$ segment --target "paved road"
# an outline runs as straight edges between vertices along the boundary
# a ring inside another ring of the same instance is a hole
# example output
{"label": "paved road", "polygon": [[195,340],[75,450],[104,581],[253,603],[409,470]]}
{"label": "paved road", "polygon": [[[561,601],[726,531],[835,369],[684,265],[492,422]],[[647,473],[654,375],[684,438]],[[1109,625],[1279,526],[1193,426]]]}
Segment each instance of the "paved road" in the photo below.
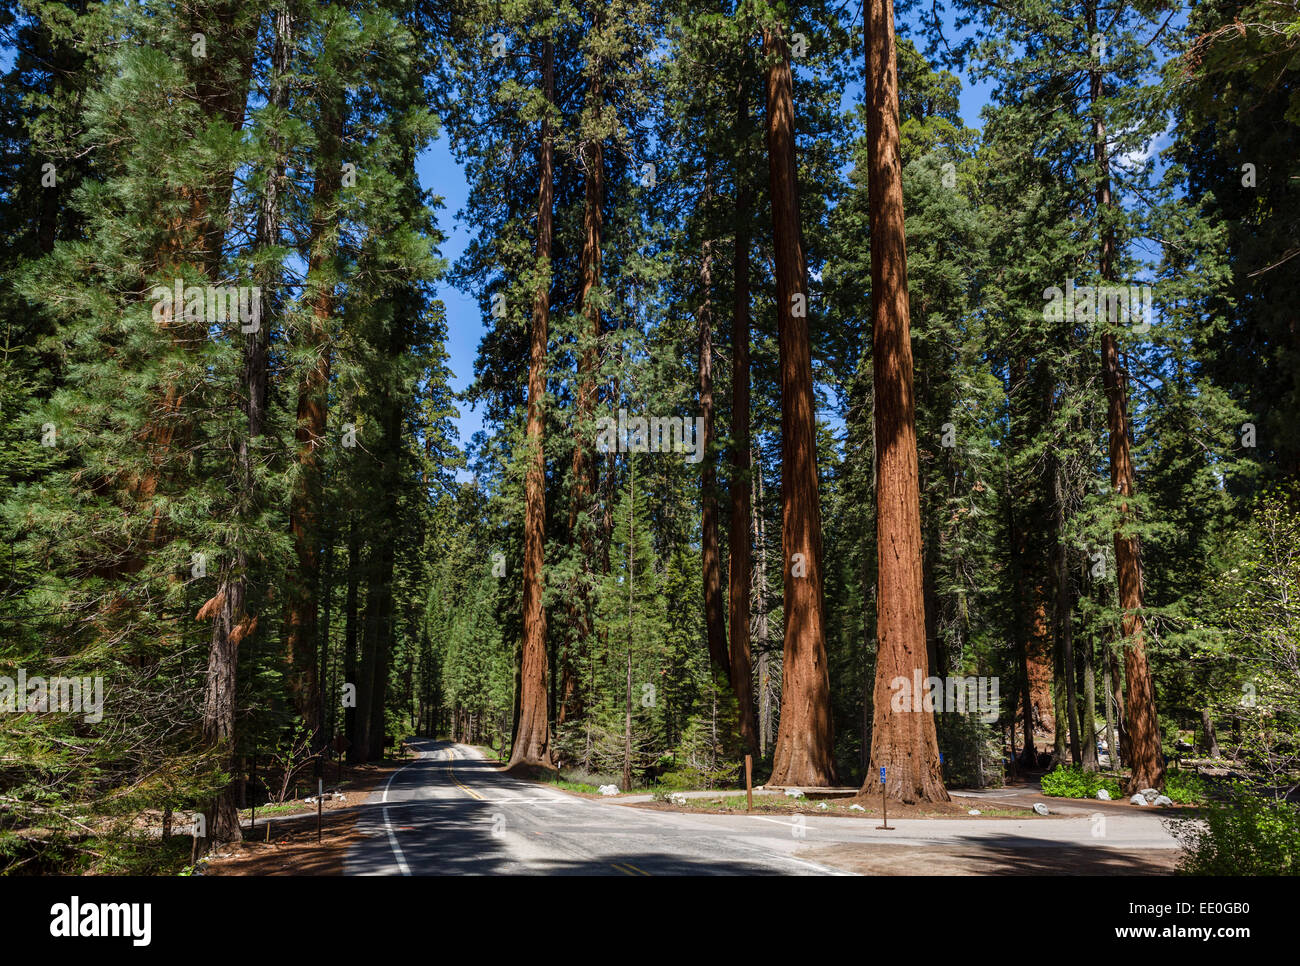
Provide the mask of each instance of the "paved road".
{"label": "paved road", "polygon": [[829,874],[835,870],[790,856],[791,849],[773,848],[771,840],[791,837],[789,829],[768,828],[755,820],[737,828],[719,828],[711,817],[659,812],[588,800],[506,775],[468,746],[419,740],[419,758],[394,773],[387,787],[373,794],[357,825],[365,838],[349,851],[344,864],[347,875],[558,874],[631,876],[652,875]]}
{"label": "paved road", "polygon": [[1108,815],[1103,839],[1095,836],[1095,823],[1085,816],[1070,818],[890,820],[896,831],[876,831],[878,820],[804,816],[792,820],[776,816],[694,814],[649,810],[582,798],[506,775],[469,746],[418,740],[419,757],[393,774],[385,787],[373,794],[357,822],[364,839],[350,849],[345,861],[345,875],[533,874],[630,875],[838,874],[836,869],[799,858],[798,851],[840,843],[869,843],[914,846],[970,845],[1013,850],[1052,845],[1164,849],[1177,847],[1154,815]]}

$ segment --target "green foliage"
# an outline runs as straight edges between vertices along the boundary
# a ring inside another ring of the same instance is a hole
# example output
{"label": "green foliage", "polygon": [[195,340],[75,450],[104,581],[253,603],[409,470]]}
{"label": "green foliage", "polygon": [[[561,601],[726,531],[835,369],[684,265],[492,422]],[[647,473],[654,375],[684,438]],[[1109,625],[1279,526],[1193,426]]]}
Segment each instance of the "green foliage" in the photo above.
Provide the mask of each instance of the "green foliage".
{"label": "green foliage", "polygon": [[739,779],[743,782],[743,750],[739,744],[734,695],[726,691],[718,695],[708,714],[698,714],[691,719],[672,755],[672,768],[661,775],[659,784],[666,790],[709,789],[721,787],[735,787]]}
{"label": "green foliage", "polygon": [[1171,830],[1184,848],[1178,871],[1183,874],[1235,876],[1248,875],[1300,875],[1300,806],[1261,796],[1258,792],[1238,783],[1232,787],[1226,800],[1210,802],[1194,817],[1175,819]]}
{"label": "green foliage", "polygon": [[1166,771],[1164,793],[1168,797],[1176,804],[1199,804],[1207,800],[1208,792],[1206,782],[1197,772],[1184,769],[1171,769]]}
{"label": "green foliage", "polygon": [[1044,794],[1055,797],[1086,799],[1095,798],[1097,791],[1104,788],[1113,800],[1122,799],[1122,790],[1119,782],[1112,778],[1096,772],[1086,772],[1080,768],[1061,764],[1042,778],[1041,787]]}
{"label": "green foliage", "polygon": [[1294,551],[1300,543],[1300,509],[1291,490],[1272,486],[1258,496],[1242,524],[1223,542],[1217,574],[1208,586],[1199,628],[1203,636],[1200,661],[1213,663],[1215,672],[1208,702],[1216,720],[1234,723],[1241,738],[1234,753],[1267,783],[1278,786],[1291,786],[1300,772],[1300,603],[1293,589],[1300,584],[1300,559]]}

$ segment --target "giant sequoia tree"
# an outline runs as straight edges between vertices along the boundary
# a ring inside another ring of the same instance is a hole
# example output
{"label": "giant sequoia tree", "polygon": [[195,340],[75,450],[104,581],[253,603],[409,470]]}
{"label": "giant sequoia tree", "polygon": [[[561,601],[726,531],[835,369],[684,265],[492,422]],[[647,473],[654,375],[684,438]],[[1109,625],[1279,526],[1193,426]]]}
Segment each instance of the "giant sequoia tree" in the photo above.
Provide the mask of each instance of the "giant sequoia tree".
{"label": "giant sequoia tree", "polygon": [[932,709],[914,693],[906,710],[898,711],[892,699],[900,681],[909,688],[928,677],[923,589],[920,511],[902,181],[902,160],[899,141],[897,57],[895,51],[892,0],[870,0],[864,19],[871,245],[877,520],[877,655],[871,754],[866,787],[878,769],[885,769],[887,795],[905,802],[948,800],[942,781]]}
{"label": "giant sequoia tree", "polygon": [[519,719],[512,745],[511,764],[551,765],[546,696],[547,665],[546,616],[543,601],[543,576],[545,525],[544,397],[546,388],[551,255],[554,195],[554,154],[551,112],[555,88],[554,42],[549,38],[542,41],[542,115],[538,137],[538,194],[536,228],[537,277],[533,299],[529,352],[527,443],[528,447],[525,492],[523,599],[523,637],[519,691]]}
{"label": "giant sequoia tree", "polygon": [[770,21],[762,25],[764,54],[767,60],[766,117],[780,356],[782,486],[782,566],[784,577],[785,650],[782,707],[770,783],[776,785],[833,786],[834,782],[828,669],[825,646],[821,516],[818,489],[815,414],[808,323],[809,290],[799,212],[794,109],[789,49],[780,24]]}

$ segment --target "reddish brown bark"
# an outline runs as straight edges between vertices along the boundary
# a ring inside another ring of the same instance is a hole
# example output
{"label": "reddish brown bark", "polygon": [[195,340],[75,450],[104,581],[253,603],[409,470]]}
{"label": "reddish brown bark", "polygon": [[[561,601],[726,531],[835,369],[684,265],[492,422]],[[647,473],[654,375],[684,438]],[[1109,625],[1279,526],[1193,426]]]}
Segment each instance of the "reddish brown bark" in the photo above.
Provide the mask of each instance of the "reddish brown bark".
{"label": "reddish brown bark", "polygon": [[[594,554],[594,521],[591,517],[593,503],[595,468],[591,453],[592,423],[597,395],[596,381],[602,320],[601,309],[592,295],[601,279],[604,187],[603,142],[597,137],[585,141],[580,152],[584,174],[583,240],[580,256],[580,285],[577,303],[577,313],[587,319],[587,331],[579,336],[577,385],[575,403],[575,437],[573,454],[569,529],[572,545],[580,551],[579,573],[569,600],[570,623],[566,666],[572,675],[577,649],[588,644],[593,634],[592,609],[589,592],[591,567]],[[598,59],[593,56],[585,110],[588,120],[598,117],[603,97],[603,89]],[[593,32],[600,29],[600,16],[597,12]]]}
{"label": "reddish brown bark", "polygon": [[[714,445],[714,400],[712,378],[712,242],[704,242],[700,271],[701,301],[697,314],[699,359],[698,375],[701,416],[703,420],[704,452],[701,468],[701,547],[703,592],[707,646],[714,673],[729,681],[730,669],[723,602]],[[706,184],[704,199],[706,206],[710,197],[710,191]]]}
{"label": "reddish brown bark", "polygon": [[1054,734],[1057,726],[1052,691],[1053,668],[1050,653],[1050,637],[1042,587],[1036,584],[1029,588],[1028,648],[1027,652],[1028,676],[1034,727],[1037,732]]}
{"label": "reddish brown bark", "polygon": [[777,290],[779,358],[781,393],[784,614],[784,662],[781,712],[770,784],[780,786],[829,786],[835,783],[828,671],[825,640],[821,526],[816,458],[816,427],[807,314],[808,298],[807,271],[802,243],[797,187],[792,80],[788,48],[778,25],[764,26],[762,47],[769,63],[766,80],[767,136]]}
{"label": "reddish brown bark", "polygon": [[926,710],[920,694],[913,693],[909,712],[892,710],[893,685],[900,677],[910,686],[928,676],[918,477],[903,200],[899,149],[897,72],[892,0],[868,0],[864,12],[873,320],[873,359],[877,461],[877,523],[878,561],[877,618],[878,647],[870,763],[863,792],[879,790],[879,769],[886,768],[886,795],[904,802],[948,800],[940,768],[933,711]]}
{"label": "reddish brown bark", "polygon": [[[1115,332],[1104,329],[1101,341],[1102,372],[1108,407],[1109,456],[1112,488],[1119,497],[1119,519],[1113,535],[1125,655],[1126,705],[1124,724],[1128,739],[1125,757],[1132,771],[1126,791],[1131,794],[1148,787],[1163,788],[1164,775],[1153,681],[1146,656],[1143,586],[1139,538],[1130,529],[1135,518],[1129,501],[1133,495],[1135,476],[1127,416],[1127,374],[1120,361]],[[1094,121],[1094,154],[1099,176],[1096,194],[1098,221],[1102,225],[1099,258],[1099,273],[1104,281],[1114,281],[1114,239],[1103,218],[1112,204],[1105,125],[1099,114]],[[1095,69],[1090,76],[1090,95],[1094,108],[1102,95],[1102,74]],[[1095,3],[1088,6],[1090,36],[1097,29],[1097,8]]]}
{"label": "reddish brown bark", "polygon": [[[546,643],[546,614],[543,604],[543,581],[545,522],[545,472],[543,396],[546,388],[553,208],[553,146],[549,113],[542,120],[539,136],[539,191],[535,251],[538,276],[533,300],[528,389],[527,431],[527,466],[525,485],[524,559],[523,564],[523,622],[519,714],[509,764],[552,766],[547,708],[548,657]],[[554,96],[554,55],[552,42],[543,44],[543,84],[548,112]]]}
{"label": "reddish brown bark", "polygon": [[[1127,790],[1130,794],[1148,787],[1163,788],[1165,770],[1161,758],[1160,735],[1153,682],[1145,652],[1145,623],[1143,615],[1143,591],[1139,541],[1136,535],[1126,531],[1122,522],[1114,535],[1118,587],[1125,647],[1125,727],[1128,737],[1126,759],[1132,771]],[[1132,513],[1128,500],[1133,491],[1133,469],[1129,447],[1125,397],[1126,377],[1121,374],[1114,336],[1109,333],[1103,337],[1102,348],[1104,383],[1107,392],[1112,486],[1121,498],[1119,510],[1122,521],[1131,521]]]}
{"label": "reddish brown bark", "polygon": [[769,625],[767,601],[766,536],[766,523],[762,511],[764,497],[761,458],[757,466],[751,455],[752,481],[751,533],[754,545],[757,549],[753,571],[752,592],[756,612],[753,622],[754,643],[758,652],[757,668],[758,674],[758,705],[759,755],[765,757],[772,740],[773,723],[772,706],[772,687],[770,671]]}
{"label": "reddish brown bark", "polygon": [[288,575],[286,609],[286,684],[295,708],[308,728],[319,734],[319,696],[316,661],[318,631],[319,535],[322,496],[321,457],[327,430],[327,399],[330,370],[329,326],[335,309],[335,283],[331,267],[337,245],[338,225],[338,198],[341,186],[342,97],[332,94],[322,99],[322,129],[318,165],[313,188],[313,211],[306,286],[310,308],[300,344],[316,356],[299,378],[295,438],[297,444],[298,480],[290,499],[290,526],[297,562]]}
{"label": "reddish brown bark", "polygon": [[1035,768],[1037,764],[1035,731],[1050,727],[1052,720],[1052,668],[1047,649],[1049,643],[1046,613],[1039,584],[1029,584],[1026,574],[1027,544],[1024,531],[1019,527],[1016,506],[1020,498],[1009,478],[1005,501],[1008,523],[1009,559],[1013,590],[1014,646],[1020,680],[1021,725],[1024,736],[1020,756],[1024,765]]}
{"label": "reddish brown bark", "polygon": [[759,751],[754,708],[750,640],[750,598],[752,578],[750,533],[751,499],[749,310],[750,292],[749,212],[751,197],[745,172],[739,171],[735,213],[734,292],[732,319],[732,384],[731,525],[729,533],[729,663],[732,689],[737,697],[741,736],[746,751],[757,758]]}

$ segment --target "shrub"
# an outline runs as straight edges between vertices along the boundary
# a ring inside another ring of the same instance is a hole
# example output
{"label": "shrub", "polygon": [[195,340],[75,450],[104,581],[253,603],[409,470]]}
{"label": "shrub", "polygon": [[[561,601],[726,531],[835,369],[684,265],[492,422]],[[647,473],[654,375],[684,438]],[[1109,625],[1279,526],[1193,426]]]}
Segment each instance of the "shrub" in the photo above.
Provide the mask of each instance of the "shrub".
{"label": "shrub", "polygon": [[1300,875],[1300,807],[1291,804],[1262,797],[1240,784],[1234,784],[1226,801],[1210,803],[1198,816],[1170,820],[1170,831],[1178,839],[1184,851],[1177,870],[1182,875]]}
{"label": "shrub", "polygon": [[1097,791],[1102,788],[1106,789],[1112,799],[1118,800],[1122,798],[1122,791],[1117,780],[1094,772],[1086,772],[1076,767],[1058,765],[1056,769],[1044,776],[1041,782],[1042,791],[1045,795],[1056,797],[1088,799],[1095,798]]}
{"label": "shrub", "polygon": [[1165,793],[1175,804],[1198,804],[1205,801],[1207,797],[1207,791],[1205,781],[1196,771],[1179,770],[1166,770],[1165,777]]}

